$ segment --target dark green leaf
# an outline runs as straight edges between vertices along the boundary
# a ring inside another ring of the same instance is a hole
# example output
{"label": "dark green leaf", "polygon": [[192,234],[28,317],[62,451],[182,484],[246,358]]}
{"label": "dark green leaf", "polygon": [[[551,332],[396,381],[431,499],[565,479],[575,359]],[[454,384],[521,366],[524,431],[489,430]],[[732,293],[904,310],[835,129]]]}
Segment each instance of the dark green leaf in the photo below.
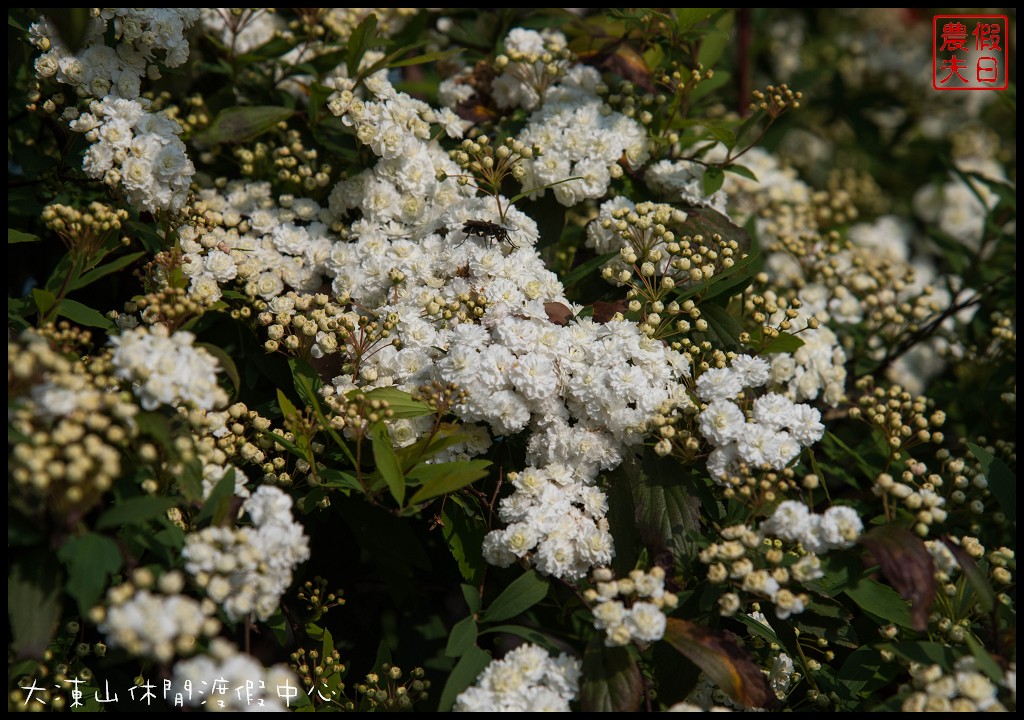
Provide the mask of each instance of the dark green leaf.
{"label": "dark green leaf", "polygon": [[[792,354],[805,344],[801,338],[795,335],[780,331],[777,336],[768,341],[764,346],[760,348],[760,352],[767,354],[777,353]],[[751,335],[751,342],[755,346],[761,342],[761,329],[757,328]]]}
{"label": "dark green leaf", "polygon": [[93,533],[87,533],[80,536],[70,538],[58,550],[57,555],[67,569],[68,577],[66,588],[69,595],[76,600],[80,614],[85,615],[96,604],[108,582],[108,577],[121,569],[123,560],[117,544],[110,538]]}
{"label": "dark green leaf", "polygon": [[699,502],[680,481],[678,465],[646,451],[641,460],[634,458],[628,460],[622,465],[631,492],[634,510],[634,523],[642,543],[655,555],[672,547],[675,538],[681,538],[700,531]]}
{"label": "dark green leaf", "polygon": [[8,244],[14,244],[32,242],[36,242],[40,240],[39,236],[32,234],[23,232],[15,229],[9,228],[8,231]]}
{"label": "dark green leaf", "polygon": [[[477,585],[481,580],[485,563],[482,556],[482,543],[487,531],[485,523],[477,517],[472,516],[455,502],[446,503],[442,515],[442,532],[446,542],[464,580]],[[473,612],[479,611],[479,596]]]}
{"label": "dark green leaf", "polygon": [[572,269],[562,280],[564,286],[568,288],[572,286],[580,280],[589,276],[609,261],[618,256],[619,252],[612,252],[591,258]]}
{"label": "dark green leaf", "polygon": [[701,316],[709,323],[706,333],[717,347],[738,348],[740,335],[745,331],[739,323],[725,308],[713,303],[703,303],[701,307]]}
{"label": "dark green leaf", "polygon": [[406,487],[406,482],[399,462],[391,443],[385,422],[378,422],[370,429],[370,434],[375,463],[378,471],[385,482],[392,496],[400,506],[404,503]]}
{"label": "dark green leaf", "polygon": [[292,374],[293,383],[297,394],[307,407],[319,407],[318,391],[323,383],[316,371],[306,362],[298,358],[290,357],[287,361]]}
{"label": "dark green leaf", "polygon": [[862,576],[856,583],[845,588],[844,592],[862,609],[875,616],[904,628],[912,629],[914,625],[908,603],[904,600],[890,587]]}
{"label": "dark green leaf", "polygon": [[527,641],[553,649],[558,649],[548,637],[539,631],[531,628],[513,625],[497,625],[499,626],[488,627],[480,632],[481,635],[488,634],[504,634],[513,635],[521,638]]}
{"label": "dark green leaf", "polygon": [[630,649],[626,647],[605,647],[601,635],[593,635],[588,643],[583,656],[583,675],[580,690],[580,703],[583,712],[638,712],[641,706],[644,685],[637,661],[631,655]]}
{"label": "dark green leaf", "polygon": [[887,649],[908,660],[926,665],[936,664],[946,672],[952,671],[959,654],[951,647],[943,643],[924,641],[903,641],[879,646],[879,649]]}
{"label": "dark green leaf", "polygon": [[477,678],[490,662],[491,658],[490,654],[479,648],[474,647],[462,656],[449,675],[439,700],[438,707],[438,712],[448,712],[452,707],[457,697],[475,682]]}
{"label": "dark green leaf", "polygon": [[413,496],[410,500],[410,505],[415,505],[435,497],[456,491],[487,475],[487,469],[492,463],[488,460],[471,460],[465,461],[418,465],[408,473],[407,478],[422,481],[423,485]]}
{"label": "dark green leaf", "polygon": [[144,524],[155,518],[166,517],[166,511],[176,504],[171,498],[152,496],[143,496],[120,501],[114,507],[102,514],[96,523],[96,529],[105,529],[117,527],[128,524]]}
{"label": "dark green leaf", "polygon": [[414,418],[426,416],[433,413],[433,409],[425,403],[413,399],[410,393],[390,387],[378,388],[364,393],[369,400],[380,400],[388,403],[394,418]]}
{"label": "dark green leaf", "polygon": [[9,563],[8,596],[8,614],[12,636],[11,649],[17,657],[28,657],[42,660],[61,614],[60,602],[62,579],[61,570],[50,552],[23,550],[14,555]]}
{"label": "dark green leaf", "polygon": [[745,166],[740,164],[732,163],[723,168],[725,172],[730,172],[753,181],[757,182],[758,180],[754,172]]}
{"label": "dark green leaf", "polygon": [[35,287],[32,291],[32,295],[36,308],[41,316],[45,314],[57,303],[55,295],[47,290]]}
{"label": "dark green leaf", "polygon": [[460,587],[462,591],[464,599],[468,607],[471,614],[478,613],[482,606],[482,600],[479,591],[473,586],[466,584],[462,584]]}
{"label": "dark green leaf", "polygon": [[236,365],[233,358],[224,349],[217,345],[210,343],[200,342],[202,343],[195,343],[195,347],[201,347],[216,359],[219,365],[219,369],[225,372],[232,384],[234,391],[232,396],[236,398],[241,388],[241,379]]}
{"label": "dark green leaf", "polygon": [[481,613],[481,621],[490,623],[507,620],[520,614],[542,600],[547,594],[549,588],[548,582],[543,579],[534,571],[530,570],[511,583],[490,605],[486,610]]}
{"label": "dark green leaf", "polygon": [[58,304],[57,314],[67,318],[80,325],[100,328],[106,330],[113,330],[115,326],[113,322],[101,313],[79,302],[65,298]]}
{"label": "dark green leaf", "polygon": [[142,257],[147,256],[146,252],[141,251],[122,256],[115,260],[94,269],[84,274],[75,281],[70,284],[70,289],[75,290],[89,285],[106,276],[124,268],[130,265]]}
{"label": "dark green leaf", "polygon": [[1002,668],[1000,666],[992,656],[970,632],[965,637],[966,643],[976,661],[976,667],[988,676],[990,680],[997,684],[1002,684],[1005,678]]}
{"label": "dark green leaf", "polygon": [[1010,522],[1015,522],[1015,508],[1016,488],[1015,475],[1003,461],[976,444],[972,443],[966,443],[973,455],[977,458],[988,481],[988,487],[999,504],[1001,509]]}
{"label": "dark green leaf", "polygon": [[128,222],[128,227],[133,231],[148,253],[153,254],[159,251],[166,248],[169,244],[165,238],[163,237],[147,223],[132,220]]}
{"label": "dark green leaf", "polygon": [[208,146],[224,143],[233,144],[248,142],[274,129],[280,122],[288,120],[295,113],[294,109],[277,106],[236,106],[222,110],[207,129],[198,134],[194,139],[197,144]]}
{"label": "dark green leaf", "polygon": [[[717,167],[708,167],[705,171],[702,180],[702,191],[705,196],[709,196],[720,190],[724,182],[724,173],[722,169]],[[736,139],[729,134],[734,143]]]}
{"label": "dark green leaf", "polygon": [[890,662],[885,662],[876,648],[868,647],[862,647],[850,654],[838,671],[836,677],[845,693],[849,693],[850,699],[863,698],[888,684],[899,671],[898,665]]}
{"label": "dark green leaf", "polygon": [[354,29],[348,39],[347,58],[348,77],[352,78],[356,77],[360,62],[366,52],[372,45],[374,41],[378,22],[376,15],[371,13]]}
{"label": "dark green leaf", "polygon": [[229,468],[223,475],[210,492],[209,496],[205,500],[202,508],[196,519],[196,525],[201,524],[210,519],[213,525],[219,525],[226,520],[232,508],[237,512],[240,502],[234,502],[235,478],[235,468]]}
{"label": "dark green leaf", "polygon": [[457,622],[452,628],[445,650],[445,656],[454,658],[460,657],[470,651],[476,644],[479,630],[475,618],[471,615]]}

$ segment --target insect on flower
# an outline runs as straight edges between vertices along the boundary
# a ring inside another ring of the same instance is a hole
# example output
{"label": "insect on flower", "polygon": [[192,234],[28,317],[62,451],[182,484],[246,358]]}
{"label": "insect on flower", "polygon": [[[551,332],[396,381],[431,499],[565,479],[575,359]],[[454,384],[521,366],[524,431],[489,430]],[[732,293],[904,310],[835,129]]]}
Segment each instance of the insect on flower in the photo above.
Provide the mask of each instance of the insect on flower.
{"label": "insect on flower", "polygon": [[463,226],[463,232],[469,237],[474,235],[483,238],[487,238],[499,242],[507,242],[515,249],[519,249],[510,239],[510,229],[494,222],[479,220],[466,220]]}

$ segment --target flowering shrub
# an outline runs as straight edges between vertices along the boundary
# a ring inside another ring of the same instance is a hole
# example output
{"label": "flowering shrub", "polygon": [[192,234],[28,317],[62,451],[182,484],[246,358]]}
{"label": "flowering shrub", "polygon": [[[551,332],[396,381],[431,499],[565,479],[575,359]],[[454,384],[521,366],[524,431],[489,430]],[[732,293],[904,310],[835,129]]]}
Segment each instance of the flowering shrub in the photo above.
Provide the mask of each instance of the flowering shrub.
{"label": "flowering shrub", "polygon": [[883,11],[620,10],[607,12],[410,9],[93,9],[9,12],[9,709],[106,709],[138,703],[162,708],[377,711],[1015,710],[1015,108],[1012,92],[938,93],[917,77],[929,64],[931,17]]}

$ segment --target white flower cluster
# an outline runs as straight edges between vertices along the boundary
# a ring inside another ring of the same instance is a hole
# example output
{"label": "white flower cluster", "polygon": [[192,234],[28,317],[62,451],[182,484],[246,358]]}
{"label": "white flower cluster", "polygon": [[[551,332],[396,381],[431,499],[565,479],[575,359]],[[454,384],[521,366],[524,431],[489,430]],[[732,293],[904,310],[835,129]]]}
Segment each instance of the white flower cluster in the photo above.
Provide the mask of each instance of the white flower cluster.
{"label": "white flower cluster", "polygon": [[556,464],[541,468],[530,467],[519,473],[509,473],[508,478],[517,491],[500,501],[499,517],[509,526],[490,532],[484,539],[483,550],[485,559],[492,564],[505,568],[519,558],[528,556],[542,573],[570,579],[581,578],[592,566],[608,564],[613,556],[613,544],[606,515],[608,506],[605,494],[578,477],[569,466]]}
{"label": "white flower cluster", "polygon": [[818,555],[825,554],[831,550],[853,547],[863,530],[863,524],[860,517],[852,507],[838,505],[830,507],[822,514],[817,514],[810,511],[803,502],[788,500],[781,502],[771,517],[764,522],[761,527],[762,532],[792,542],[799,542],[806,551]]}
{"label": "white flower cluster", "polygon": [[264,484],[242,506],[253,522],[251,527],[209,527],[188,536],[182,554],[186,562],[186,569],[205,590],[207,596],[222,606],[230,619],[236,621],[252,613],[262,620],[269,618],[277,608],[281,596],[291,583],[293,569],[310,556],[308,541],[301,525],[293,520],[291,512],[292,498],[278,488]]}
{"label": "white flower cluster", "polygon": [[241,653],[228,641],[218,638],[211,642],[209,653],[175,663],[171,689],[172,697],[180,695],[184,705],[216,712],[285,712],[292,708],[301,689],[301,684],[295,674],[283,663],[266,668],[251,655]]}
{"label": "white flower cluster", "polygon": [[676,202],[681,201],[687,205],[708,206],[726,215],[727,197],[725,191],[719,190],[708,196],[703,192],[703,181],[705,166],[686,160],[672,160],[664,159],[652,164],[646,169],[644,177],[646,183],[653,190],[663,195],[666,199]]}
{"label": "white flower cluster", "polygon": [[214,357],[201,348],[194,347],[195,335],[185,330],[171,334],[164,325],[138,327],[111,338],[110,343],[114,348],[111,359],[117,377],[131,382],[133,391],[145,410],[154,410],[162,404],[174,407],[185,403],[207,410],[226,404],[228,397],[217,383],[218,362]]}
{"label": "white flower cluster", "polygon": [[[138,99],[142,77],[159,78],[159,68],[153,64],[155,51],[161,51],[166,67],[178,67],[188,59],[189,45],[183,34],[199,19],[199,8],[101,8],[87,23],[81,49],[74,54],[64,45],[54,25],[45,17],[29,27],[30,41],[43,53],[34,62],[38,78],[51,78],[73,87],[78,96],[100,98],[109,95],[127,99]],[[113,48],[104,43],[108,27],[112,21],[117,45]]]}
{"label": "white flower cluster", "polygon": [[375,99],[362,100],[353,91],[354,81],[346,79],[337,79],[336,84],[338,91],[328,102],[328,108],[332,114],[341,118],[345,125],[353,128],[359,141],[370,148],[379,158],[396,159],[416,150],[431,137],[430,124],[436,117],[434,110],[427,104],[404,93],[400,93],[388,82],[384,73],[375,73],[363,82]]}
{"label": "white flower cluster", "polygon": [[[487,423],[497,435],[530,431],[528,463],[543,470],[563,464],[576,469],[567,485],[551,482],[564,493],[563,506],[600,507],[605,501],[580,500],[601,494],[589,487],[599,470],[617,466],[624,448],[643,440],[649,419],[667,402],[684,402],[686,389],[679,381],[690,372],[686,357],[641,333],[635,323],[620,320],[601,324],[585,318],[558,325],[550,320],[545,302],[570,306],[561,285],[533,247],[539,237],[536,222],[503,199],[505,218],[496,217],[494,198],[472,197],[473,188],[436,180],[439,170],[452,177],[461,170],[421,134],[402,126],[402,152],[335,186],[326,209],[306,198],[271,198],[269,185],[230,183],[221,191],[203,191],[196,206],[212,229],[183,229],[184,271],[193,278],[190,293],[216,299],[222,284],[243,283],[246,291],[270,301],[268,312],[281,317],[290,314],[298,298],[286,294],[287,287],[308,295],[330,278],[334,294],[378,318],[395,318],[400,347],[385,341],[360,358],[358,375],[334,378],[333,392],[389,386],[411,391],[430,381],[453,382],[468,394],[457,410],[464,421]],[[552,537],[550,560],[541,537],[517,555],[539,548],[530,556],[549,572],[585,573],[584,557],[603,558],[611,551],[600,516],[578,509],[578,521],[588,523],[595,548],[559,558],[564,540]],[[366,114],[368,104],[423,121],[425,110],[378,78],[370,85],[377,101],[364,102],[353,97],[338,111],[354,112],[374,129],[395,123],[379,114]],[[503,222],[512,229],[512,243],[465,234],[464,225],[470,220]],[[415,420],[395,423],[390,430],[397,443],[408,444],[429,427]],[[322,328],[313,327],[311,353],[344,345]],[[524,522],[537,500],[527,495],[510,501],[509,511]],[[486,436],[458,449],[464,457],[487,448]],[[514,554],[511,545],[500,550],[497,535],[489,542],[495,557]],[[471,297],[477,305],[473,313],[458,313]],[[331,234],[348,224],[347,241]],[[357,208],[362,217],[345,219]],[[548,524],[536,522],[533,533]]]}
{"label": "white flower cluster", "polygon": [[755,468],[766,466],[776,470],[783,469],[799,454],[800,450],[820,440],[824,433],[819,411],[809,405],[795,403],[783,395],[770,393],[758,397],[750,405],[748,413],[735,400],[742,391],[763,386],[770,378],[770,365],[761,358],[741,354],[735,358],[729,368],[710,368],[696,379],[696,392],[707,405],[699,415],[698,426],[705,439],[715,447],[708,459],[708,469],[715,482],[723,483],[737,463],[743,462]]}
{"label": "white flower cluster", "polygon": [[585,599],[593,603],[594,628],[605,631],[605,646],[626,646],[634,640],[647,643],[659,640],[663,637],[666,626],[666,612],[674,609],[678,602],[675,594],[664,591],[665,571],[656,565],[649,573],[638,569],[631,571],[627,579],[615,580],[611,571],[606,568],[595,569],[593,576],[596,587],[586,590]]}
{"label": "white flower cluster", "polygon": [[475,684],[464,691],[457,697],[453,708],[453,712],[568,712],[570,703],[577,695],[581,666],[580,661],[564,653],[553,659],[541,646],[524,644],[507,653],[502,659],[492,661],[478,677]]}
{"label": "white flower cluster", "polygon": [[847,375],[845,365],[847,357],[837,335],[829,327],[821,326],[815,329],[807,328],[798,335],[804,344],[791,354],[783,353],[772,354],[770,383],[782,390],[784,394],[795,402],[820,399],[827,405],[835,407],[843,400]]}
{"label": "white flower cluster", "polygon": [[180,594],[185,583],[179,571],[173,571],[162,576],[159,583],[162,593],[155,593],[147,589],[137,588],[130,583],[110,588],[107,593],[108,607],[98,610],[104,616],[98,626],[110,646],[124,649],[134,655],[147,657],[162,663],[168,662],[177,654],[192,654],[199,638],[215,635],[220,629],[220,623],[214,616],[217,607],[209,600],[199,601]]}
{"label": "white flower cluster", "polygon": [[71,129],[83,133],[92,144],[86,151],[83,160],[83,170],[91,177],[101,180],[111,187],[122,186],[130,202],[139,209],[150,212],[179,210],[185,206],[195,169],[179,136],[182,130],[178,122],[163,114],[148,112],[138,100],[119,98],[109,95],[90,104],[90,112],[83,113],[70,122]]}
{"label": "white flower cluster", "polygon": [[287,23],[280,14],[264,8],[246,8],[241,15],[235,15],[230,8],[201,8],[201,24],[204,32],[217,38],[222,45],[231,49],[237,55],[244,55],[256,49],[287,29]]}
{"label": "white flower cluster", "polygon": [[974,667],[974,657],[968,656],[958,661],[953,674],[947,674],[937,665],[913,664],[910,669],[913,692],[904,699],[900,709],[905,712],[1008,712],[1007,708],[998,700],[998,686]]}
{"label": "white flower cluster", "polygon": [[622,174],[621,158],[631,167],[638,167],[650,156],[646,129],[636,121],[616,111],[608,112],[594,89],[601,80],[597,70],[588,66],[579,65],[572,68],[561,82],[547,91],[543,107],[532,114],[518,139],[527,145],[540,147],[543,152],[524,164],[526,172],[522,180],[523,187],[530,190],[571,178],[580,178],[561,183],[553,188],[556,199],[564,206],[570,207],[585,199],[596,199],[604,196],[612,179]]}

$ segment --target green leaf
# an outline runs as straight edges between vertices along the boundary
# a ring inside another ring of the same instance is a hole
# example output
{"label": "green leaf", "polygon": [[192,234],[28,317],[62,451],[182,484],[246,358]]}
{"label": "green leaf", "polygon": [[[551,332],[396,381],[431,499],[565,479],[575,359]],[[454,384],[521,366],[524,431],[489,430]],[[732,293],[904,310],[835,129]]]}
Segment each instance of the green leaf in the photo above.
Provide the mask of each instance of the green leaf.
{"label": "green leaf", "polygon": [[12,639],[11,648],[17,657],[29,657],[41,660],[47,650],[61,614],[60,596],[63,578],[60,568],[49,550],[19,550],[9,562],[8,591],[8,613]]}
{"label": "green leaf", "polygon": [[899,671],[899,667],[895,664],[890,662],[884,662],[879,651],[875,648],[866,646],[858,649],[849,655],[837,673],[836,678],[839,682],[839,687],[849,694],[851,699],[858,698],[863,698],[887,685]]}
{"label": "green leaf", "polygon": [[[479,518],[471,515],[456,502],[447,502],[442,513],[442,533],[451,553],[457,564],[463,579],[471,583],[478,584],[482,581],[483,570],[486,566],[482,556],[482,544],[487,531],[485,523]],[[469,605],[474,612],[479,611],[481,599],[477,596],[476,606]]]}
{"label": "green leaf", "polygon": [[121,569],[123,561],[118,545],[110,538],[93,533],[86,533],[66,541],[57,552],[58,557],[66,567],[68,574],[66,589],[69,595],[76,600],[80,614],[85,615],[98,602],[104,589],[108,583],[108,577]]}
{"label": "green leaf", "polygon": [[[804,340],[797,336],[780,330],[777,336],[768,341],[760,350],[761,353],[769,354],[776,353],[785,353],[789,354],[793,353],[805,344]],[[757,345],[761,342],[762,334],[760,327],[755,329],[751,334],[751,343]]]}
{"label": "green leaf", "polygon": [[936,664],[946,672],[952,671],[959,656],[951,647],[942,643],[925,641],[904,641],[885,645],[879,645],[879,649],[887,649],[908,660],[926,665]]}
{"label": "green leaf", "polygon": [[[705,172],[702,179],[702,191],[705,196],[709,196],[720,190],[724,182],[724,173],[722,169],[717,167],[708,167]],[[736,140],[733,136],[733,142]]]}
{"label": "green leaf", "polygon": [[460,588],[463,594],[464,599],[468,607],[471,614],[478,613],[482,606],[482,600],[478,591],[474,586],[466,584],[461,584]]}
{"label": "green leaf", "polygon": [[318,391],[323,383],[314,368],[301,359],[290,357],[288,363],[292,376],[293,383],[297,394],[307,407],[319,407]]}
{"label": "green leaf", "polygon": [[385,422],[377,422],[370,430],[371,441],[377,470],[387,485],[392,496],[400,506],[404,503],[406,484],[402,469],[391,443]]}
{"label": "green leaf", "polygon": [[120,501],[112,508],[101,515],[96,523],[96,529],[106,529],[131,524],[142,525],[155,518],[166,517],[166,511],[177,504],[171,499],[166,497],[148,496],[142,496]]}
{"label": "green leaf", "polygon": [[415,505],[435,497],[456,491],[487,475],[487,469],[492,463],[488,460],[471,460],[465,461],[418,465],[407,474],[407,479],[423,481],[423,485],[413,496],[410,500],[410,505]]}
{"label": "green leaf", "polygon": [[639,712],[642,703],[644,685],[637,661],[632,656],[629,647],[605,647],[601,635],[594,635],[590,639],[584,652],[582,679],[580,690],[580,703],[583,712]]}
{"label": "green leaf", "polygon": [[[720,142],[730,149],[736,144],[736,138],[734,132],[721,125],[710,123],[705,123],[704,127],[707,132]],[[707,172],[714,170],[717,175],[721,175],[721,179],[717,181],[718,187],[710,192],[705,192],[705,195],[709,195],[719,189],[724,179],[721,168],[713,167],[706,170],[704,178],[707,179]]]}
{"label": "green leaf", "polygon": [[219,369],[224,371],[231,382],[234,390],[232,398],[237,396],[241,388],[241,380],[239,372],[233,358],[224,349],[217,345],[210,343],[201,342],[195,343],[195,347],[201,347],[216,359],[219,365]]}
{"label": "green leaf", "polygon": [[79,302],[65,298],[60,303],[57,308],[57,314],[67,318],[80,325],[100,328],[106,330],[112,330],[116,327],[113,322],[101,313]]}
{"label": "green leaf", "polygon": [[716,12],[717,8],[673,8],[679,32],[683,33],[691,29],[704,20],[710,17]]}
{"label": "green leaf", "polygon": [[139,259],[147,255],[144,251],[131,253],[92,270],[86,273],[73,282],[69,286],[71,290],[76,290],[89,285],[106,276],[124,268],[130,265]]}
{"label": "green leaf", "polygon": [[348,77],[354,78],[358,71],[360,62],[366,51],[374,42],[378,21],[376,15],[371,13],[354,29],[348,39],[347,58]]}
{"label": "green leaf", "polygon": [[757,182],[758,180],[754,172],[745,166],[740,164],[732,163],[723,168],[725,172],[729,172],[751,180]]}
{"label": "green leaf", "polygon": [[731,637],[721,632],[680,619],[669,617],[664,637],[668,643],[706,673],[711,680],[735,702],[747,708],[771,708],[777,704],[777,700],[769,685],[765,675],[746,650],[742,649]]}
{"label": "green leaf", "polygon": [[975,443],[967,443],[967,446],[973,455],[977,458],[988,481],[988,487],[999,504],[1001,509],[1010,522],[1015,522],[1015,508],[1016,488],[1015,475],[1005,463]]}
{"label": "green leaf", "polygon": [[40,315],[45,315],[57,302],[56,296],[51,292],[47,290],[39,288],[34,288],[31,292],[35,305]]}
{"label": "green leaf", "polygon": [[959,564],[962,572],[975,593],[980,608],[986,613],[990,613],[995,607],[995,593],[990,585],[987,573],[983,572],[973,558],[959,545],[944,537],[944,544],[954,556]]}
{"label": "green leaf", "polygon": [[677,463],[658,457],[652,453],[645,452],[641,461],[634,458],[626,461],[622,466],[632,495],[634,511],[634,523],[641,541],[652,553],[657,554],[672,547],[675,540],[700,531],[700,503],[688,490],[687,486],[681,483]]}
{"label": "green leaf", "polygon": [[413,399],[410,393],[391,387],[386,387],[375,389],[364,393],[369,400],[380,400],[388,403],[393,418],[416,418],[433,414],[433,409],[425,403]]}
{"label": "green leaf", "polygon": [[479,631],[475,618],[471,615],[459,621],[453,626],[444,651],[445,656],[454,658],[463,656],[475,646]]}
{"label": "green leaf", "polygon": [[997,684],[1002,684],[1005,678],[1002,668],[1000,666],[992,656],[981,644],[973,634],[969,633],[965,636],[966,643],[975,659],[977,668],[983,672],[991,680]]}
{"label": "green leaf", "polygon": [[9,228],[8,231],[8,244],[14,244],[40,241],[40,237],[36,235]]}
{"label": "green leaf", "polygon": [[169,242],[148,224],[140,221],[132,220],[127,224],[148,253],[153,254],[169,246]]}
{"label": "green leaf", "polygon": [[241,498],[235,499],[235,468],[229,468],[213,488],[205,501],[201,510],[196,519],[195,524],[199,525],[210,519],[213,525],[219,525],[227,518],[232,506],[236,512],[241,502]]}
{"label": "green leaf", "polygon": [[491,661],[491,655],[478,647],[474,647],[462,656],[449,675],[439,700],[438,707],[438,712],[448,712],[452,707],[456,699],[462,692],[475,683],[476,679]]}
{"label": "green leaf", "polygon": [[513,635],[533,643],[547,647],[553,650],[557,650],[558,646],[553,643],[550,638],[539,631],[535,629],[516,625],[497,625],[499,626],[488,627],[480,632],[481,635],[490,634],[502,634]]}
{"label": "green leaf", "polygon": [[562,280],[564,287],[569,288],[581,280],[589,276],[609,261],[618,256],[619,252],[611,252],[591,258],[572,269]]}
{"label": "green leaf", "polygon": [[738,348],[740,335],[745,331],[739,323],[725,308],[713,303],[704,303],[700,306],[701,316],[709,323],[706,333],[717,347]]}
{"label": "green leaf", "polygon": [[855,602],[860,608],[877,617],[896,624],[901,627],[910,629],[914,626],[911,616],[908,602],[902,599],[896,591],[890,587],[866,577],[862,577],[854,584],[845,588],[843,592]]}
{"label": "green leaf", "polygon": [[486,610],[481,613],[481,621],[490,623],[503,621],[517,616],[542,600],[547,594],[549,588],[548,582],[543,579],[534,571],[530,570],[511,583],[490,605]]}
{"label": "green leaf", "polygon": [[221,111],[208,128],[198,134],[194,139],[197,144],[208,146],[224,143],[235,144],[248,142],[274,129],[280,122],[288,120],[296,113],[294,109],[277,106],[244,106],[242,107],[230,107]]}

